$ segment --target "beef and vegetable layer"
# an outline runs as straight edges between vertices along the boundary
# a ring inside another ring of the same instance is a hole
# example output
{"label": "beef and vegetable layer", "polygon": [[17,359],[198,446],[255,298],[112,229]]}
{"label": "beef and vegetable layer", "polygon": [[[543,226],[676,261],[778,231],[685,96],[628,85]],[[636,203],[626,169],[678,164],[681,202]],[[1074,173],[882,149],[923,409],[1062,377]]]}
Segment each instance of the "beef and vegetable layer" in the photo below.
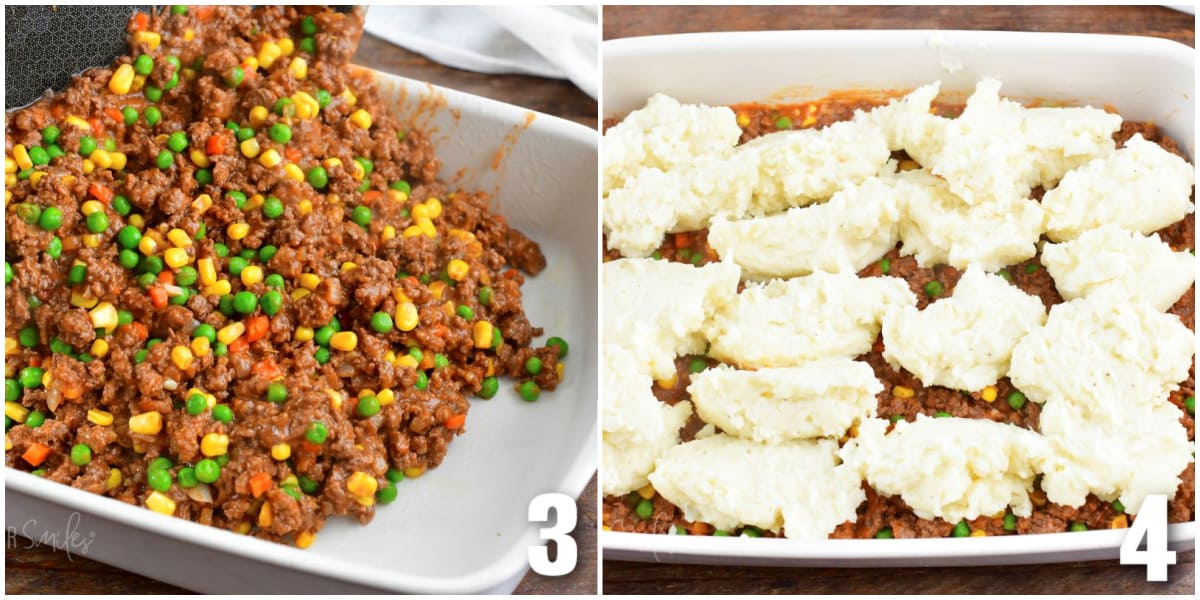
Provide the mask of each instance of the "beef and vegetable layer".
{"label": "beef and vegetable layer", "polygon": [[6,464],[54,481],[201,523],[307,547],[329,515],[348,514],[366,523],[380,504],[395,501],[401,482],[441,463],[453,438],[466,430],[470,395],[491,399],[505,376],[516,378],[519,395],[530,402],[559,384],[567,345],[559,337],[532,348],[542,329],[533,326],[522,309],[523,272],[536,275],[547,264],[538,246],[491,211],[484,193],[453,189],[435,179],[440,165],[428,138],[392,116],[368,76],[348,64],[362,31],[362,11],[340,13],[317,7],[171,7],[155,14],[137,13],[128,24],[131,55],[80,75],[65,92],[6,115]]}
{"label": "beef and vegetable layer", "polygon": [[[958,523],[918,518],[900,497],[879,495],[864,481],[867,500],[859,507],[857,520],[840,525],[830,538],[898,538],[1043,533],[1128,527],[1134,517],[1126,513],[1120,502],[1107,503],[1090,494],[1085,505],[1075,508],[1049,502],[1037,483],[1031,496],[1035,508],[1029,517],[1018,517],[1009,512]],[[911,421],[919,414],[994,420],[1036,430],[1041,407],[1028,399],[1005,377],[994,385],[972,394],[937,386],[924,387],[918,378],[905,370],[892,368],[883,358],[882,336],[869,354],[857,358],[870,364],[885,389],[877,395],[879,417]],[[603,526],[614,531],[703,535],[741,535],[771,537],[781,535],[748,526],[735,531],[716,530],[707,523],[686,521],[682,511],[648,486],[637,492],[603,499]],[[740,142],[778,131],[797,128],[818,128],[851,118],[856,110],[868,110],[887,101],[840,96],[794,105],[741,104],[732,106],[743,132]],[[888,275],[905,279],[918,299],[918,309],[952,293],[962,272],[945,264],[921,269],[913,257],[900,257],[899,244],[880,260],[857,273],[862,277]],[[1036,257],[997,273],[1026,293],[1039,297],[1047,309],[1063,301],[1052,279]],[[700,266],[720,259],[707,242],[707,230],[669,235],[652,257]],[[677,377],[654,383],[654,396],[669,405],[689,398],[690,376],[719,363],[706,357],[690,356],[677,359]],[[1181,475],[1182,483],[1169,504],[1170,523],[1194,520],[1194,462]],[[1153,123],[1126,121],[1115,137],[1119,147],[1136,133],[1185,158],[1175,141],[1161,133]],[[1194,442],[1194,364],[1187,379],[1169,399],[1180,411],[1180,420]],[[1162,230],[1157,234],[1175,250],[1194,250],[1194,213]],[[1194,332],[1194,285],[1169,311]],[[704,423],[694,413],[680,435],[683,442],[690,441]],[[964,105],[934,102],[934,110],[944,117],[957,117]],[[902,152],[894,153],[903,170],[917,165]],[[606,250],[606,261],[620,258],[618,251]],[[1042,190],[1035,188],[1034,197],[1040,201]],[[619,121],[605,121],[606,128]]]}

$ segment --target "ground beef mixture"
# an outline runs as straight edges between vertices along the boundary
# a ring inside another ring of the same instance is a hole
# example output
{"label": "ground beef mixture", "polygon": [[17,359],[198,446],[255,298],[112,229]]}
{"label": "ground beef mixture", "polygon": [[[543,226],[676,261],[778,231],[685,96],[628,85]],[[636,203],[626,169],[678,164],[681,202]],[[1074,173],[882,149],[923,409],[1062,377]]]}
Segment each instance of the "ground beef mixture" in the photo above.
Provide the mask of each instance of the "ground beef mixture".
{"label": "ground beef mixture", "polygon": [[[1037,482],[1031,496],[1035,508],[1028,518],[1007,513],[982,517],[959,524],[918,518],[900,497],[879,495],[864,481],[867,500],[858,510],[858,520],[841,524],[830,538],[917,537],[945,537],[953,535],[1004,535],[1128,527],[1135,516],[1126,514],[1119,503],[1107,503],[1090,494],[1085,504],[1075,509],[1049,502]],[[885,419],[914,421],[918,414],[988,419],[1036,430],[1041,407],[1016,390],[1007,377],[981,392],[969,393],[937,386],[926,387],[907,370],[892,368],[883,358],[882,335],[870,353],[857,358],[870,364],[885,389],[878,394],[878,415]],[[649,487],[621,497],[610,496],[603,499],[603,526],[614,531],[703,535],[742,535],[772,537],[776,535],[751,526],[729,532],[714,529],[710,524],[686,521],[682,511]],[[856,110],[867,110],[887,102],[886,98],[864,98],[850,95],[791,105],[733,104],[742,133],[741,142],[781,130],[800,128],[819,128],[851,118]],[[859,272],[862,277],[888,275],[905,279],[918,299],[918,309],[952,293],[961,273],[947,264],[921,269],[913,257],[901,257],[899,244],[878,261]],[[707,230],[669,234],[652,257],[700,266],[720,259],[707,242]],[[998,272],[1024,292],[1039,297],[1047,308],[1063,301],[1051,277],[1036,257]],[[654,394],[669,405],[687,399],[691,374],[718,363],[705,357],[691,356],[678,358],[676,380],[655,382]],[[1182,482],[1168,508],[1169,523],[1194,520],[1194,462],[1181,475]],[[1114,137],[1119,146],[1136,133],[1187,159],[1174,140],[1162,134],[1152,122],[1126,122]],[[1194,364],[1188,378],[1168,400],[1181,410],[1180,420],[1194,442],[1194,383]],[[1175,251],[1194,250],[1194,213],[1157,232]],[[1194,285],[1169,311],[1194,331]],[[935,113],[952,119],[962,113],[964,104],[934,102]],[[680,436],[689,442],[704,424],[694,413]],[[894,153],[901,169],[918,167],[905,153]],[[621,258],[619,253],[606,247],[605,260]],[[1040,202],[1042,189],[1035,189],[1032,196]],[[605,128],[615,125],[619,119],[605,120]]]}
{"label": "ground beef mixture", "polygon": [[486,194],[447,187],[435,179],[440,165],[428,137],[393,117],[369,77],[348,64],[362,31],[363,12],[307,7],[174,7],[132,17],[128,26],[131,54],[79,76],[66,91],[6,115],[6,464],[51,480],[205,524],[306,547],[329,515],[351,515],[364,524],[411,479],[440,464],[451,441],[466,430],[470,394],[491,399],[504,376],[515,378],[519,395],[530,402],[559,383],[567,344],[557,337],[537,349],[530,345],[542,333],[522,311],[521,284],[547,264],[538,246],[490,211]]}

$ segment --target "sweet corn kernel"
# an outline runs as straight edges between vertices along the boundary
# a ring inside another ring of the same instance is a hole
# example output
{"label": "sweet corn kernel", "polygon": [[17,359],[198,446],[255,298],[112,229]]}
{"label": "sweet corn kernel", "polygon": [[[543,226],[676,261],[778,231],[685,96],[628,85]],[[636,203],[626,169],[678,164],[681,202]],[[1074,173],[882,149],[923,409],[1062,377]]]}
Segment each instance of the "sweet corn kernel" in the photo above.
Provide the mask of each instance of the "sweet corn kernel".
{"label": "sweet corn kernel", "polygon": [[315,540],[315,534],[309,531],[297,533],[295,540],[295,544],[298,548],[305,549],[309,548]]}
{"label": "sweet corn kernel", "polygon": [[90,123],[86,120],[76,115],[70,115],[65,118],[65,122],[73,126],[90,132],[92,128]]}
{"label": "sweet corn kernel", "polygon": [[[7,188],[12,188],[18,185],[18,177],[14,174],[5,174],[5,184]],[[11,199],[11,190],[6,189],[6,202]]]}
{"label": "sweet corn kernel", "polygon": [[456,281],[463,281],[468,273],[469,269],[469,265],[466,262],[459,259],[452,259],[448,264],[447,269],[447,273],[450,278]]}
{"label": "sweet corn kernel", "polygon": [[120,486],[123,481],[123,474],[118,468],[111,468],[109,476],[105,484],[106,491],[110,491]]}
{"label": "sweet corn kernel", "polygon": [[428,211],[430,219],[437,219],[442,213],[442,204],[438,198],[429,198],[424,204]]}
{"label": "sweet corn kernel", "polygon": [[41,381],[43,387],[48,388],[52,387],[53,381],[53,375],[51,371],[47,371],[43,373]]}
{"label": "sweet corn kernel", "polygon": [[90,347],[90,354],[96,358],[104,358],[107,354],[109,350],[109,345],[107,341],[103,339],[96,339]]}
{"label": "sweet corn kernel", "polygon": [[110,426],[114,421],[114,416],[109,412],[97,409],[90,409],[87,414],[88,421],[99,426]]}
{"label": "sweet corn kernel", "polygon": [[15,160],[10,156],[5,156],[5,174],[16,174],[19,169]]}
{"label": "sweet corn kernel", "polygon": [[251,523],[247,521],[243,521],[238,523],[233,530],[236,533],[245,535],[250,531],[252,527]]}
{"label": "sweet corn kernel", "polygon": [[262,281],[264,277],[262,267],[255,265],[244,267],[240,276],[242,281],[247,287],[258,283]]}
{"label": "sweet corn kernel", "polygon": [[385,388],[375,395],[381,406],[386,406],[392,404],[396,398],[393,390],[389,388]]}
{"label": "sweet corn kernel", "polygon": [[187,252],[184,248],[168,248],[163,255],[164,262],[172,269],[177,269],[188,264],[190,258]]}
{"label": "sweet corn kernel", "polygon": [[252,127],[258,127],[265,123],[268,117],[269,113],[268,109],[264,106],[260,105],[252,108],[249,113],[249,121]]}
{"label": "sweet corn kernel", "polygon": [[232,291],[231,283],[227,280],[219,280],[208,286],[207,285],[203,290],[204,295],[216,296],[222,296],[229,295]]}
{"label": "sweet corn kernel", "polygon": [[273,510],[270,503],[264,502],[259,511],[257,522],[258,526],[262,528],[269,528],[273,521]]}
{"label": "sweet corn kernel", "polygon": [[196,357],[203,357],[208,355],[211,349],[211,344],[208,338],[204,337],[197,337],[191,341],[190,345],[191,351]]}
{"label": "sweet corn kernel", "polygon": [[390,225],[386,225],[383,229],[381,233],[381,239],[385,240],[390,240],[396,238],[396,231],[395,227]]}
{"label": "sweet corn kernel", "polygon": [[311,213],[313,208],[311,200],[305,199],[298,202],[298,211],[300,215],[307,215]]}
{"label": "sweet corn kernel", "polygon": [[429,210],[427,206],[423,204],[417,204],[412,207],[411,211],[411,216],[415,219],[430,218]]}
{"label": "sweet corn kernel", "polygon": [[396,302],[400,303],[409,302],[413,302],[404,291],[402,287],[397,286],[393,290],[393,297]]}
{"label": "sweet corn kernel", "polygon": [[326,394],[329,399],[331,407],[337,410],[341,409],[343,402],[343,397],[341,392],[326,387]]}
{"label": "sweet corn kernel", "polygon": [[194,165],[201,168],[207,168],[212,166],[211,160],[203,150],[199,148],[194,148],[190,151],[189,156]]}
{"label": "sweet corn kernel", "polygon": [[143,44],[151,51],[155,50],[161,43],[161,35],[156,32],[143,30],[134,33],[133,37],[134,43]]}
{"label": "sweet corn kernel", "polygon": [[265,198],[262,194],[255,194],[248,198],[242,210],[252,210],[261,207],[264,202]]}
{"label": "sweet corn kernel", "polygon": [[127,157],[124,153],[118,152],[109,152],[108,154],[110,161],[110,168],[117,170],[123,170],[127,163]]}
{"label": "sweet corn kernel", "polygon": [[211,285],[217,281],[216,269],[212,257],[205,257],[197,260],[197,268],[199,280],[201,284],[206,286]]}
{"label": "sweet corn kernel", "polygon": [[157,513],[169,516],[173,516],[176,510],[176,506],[175,502],[163,493],[156,491],[152,491],[147,498],[145,502],[146,507]]}
{"label": "sweet corn kernel", "polygon": [[258,64],[265,69],[269,69],[272,65],[282,54],[282,50],[279,45],[274,42],[268,41],[263,43],[258,52],[257,57]]}
{"label": "sweet corn kernel", "polygon": [[977,529],[971,532],[970,537],[985,537],[988,535],[986,531]]}
{"label": "sweet corn kernel", "polygon": [[660,389],[667,390],[674,389],[678,382],[678,372],[672,374],[670,378],[656,380],[656,384]]}
{"label": "sweet corn kernel", "polygon": [[111,158],[108,152],[102,148],[98,148],[89,155],[89,159],[94,165],[96,167],[103,169],[111,168],[112,163]]}
{"label": "sweet corn kernel", "polygon": [[289,65],[289,72],[296,80],[302,80],[306,78],[307,72],[307,61],[301,57],[294,57]]}
{"label": "sweet corn kernel", "polygon": [[192,203],[192,208],[201,214],[202,214],[211,208],[213,200],[209,194],[201,194],[194,199]]}
{"label": "sweet corn kernel", "polygon": [[34,166],[26,148],[23,144],[18,144],[13,147],[13,156],[20,169],[29,169]]}
{"label": "sweet corn kernel", "polygon": [[340,270],[344,272],[353,270],[353,269],[357,268],[357,264],[351,261],[347,261],[342,263]]}
{"label": "sweet corn kernel", "polygon": [[490,322],[481,320],[476,322],[473,326],[473,340],[476,349],[487,349],[491,347],[493,338],[493,327]]}
{"label": "sweet corn kernel", "polygon": [[407,478],[415,478],[419,477],[423,474],[424,470],[422,467],[409,467],[402,470]]}
{"label": "sweet corn kernel", "polygon": [[214,433],[208,433],[202,438],[200,446],[202,454],[209,457],[221,456],[227,452],[229,441],[228,436],[224,434]]}
{"label": "sweet corn kernel", "polygon": [[296,329],[294,336],[295,341],[302,342],[312,340],[314,336],[314,330],[309,327],[305,327],[301,326]]}
{"label": "sweet corn kernel", "polygon": [[652,484],[647,484],[637,490],[638,495],[644,499],[649,500],[653,498],[656,492]]}
{"label": "sweet corn kernel", "polygon": [[342,98],[346,101],[349,106],[353,106],[356,105],[357,101],[356,95],[348,88],[344,88],[340,96]]}
{"label": "sweet corn kernel", "polygon": [[5,337],[5,356],[12,356],[20,353],[20,347],[18,341],[14,338],[10,337]]}
{"label": "sweet corn kernel", "polygon": [[318,275],[311,273],[302,273],[299,278],[299,285],[303,288],[312,291],[317,287],[321,280],[321,279]]}
{"label": "sweet corn kernel", "polygon": [[736,119],[737,124],[741,127],[744,128],[748,126],[750,122],[750,117],[745,113],[738,113]]}
{"label": "sweet corn kernel", "polygon": [[895,397],[905,399],[914,397],[915,393],[911,388],[904,386],[897,385],[892,388],[892,393]]}
{"label": "sweet corn kernel", "polygon": [[351,123],[362,129],[369,129],[372,124],[372,118],[370,114],[363,109],[359,109],[350,114],[349,119]]}
{"label": "sweet corn kernel", "polygon": [[192,28],[186,28],[184,32],[183,37],[186,42],[190,42],[194,39],[195,33]]}
{"label": "sweet corn kernel", "polygon": [[442,299],[445,289],[448,285],[443,281],[439,280],[433,282],[429,285],[429,289],[432,295],[437,299]]}
{"label": "sweet corn kernel", "polygon": [[424,235],[431,238],[436,237],[437,233],[436,229],[432,222],[429,218],[420,218],[416,220],[416,225]]}
{"label": "sweet corn kernel", "polygon": [[144,228],[144,218],[139,214],[133,214],[128,217],[129,224],[140,230]]}
{"label": "sweet corn kernel", "polygon": [[138,74],[134,77],[131,88],[131,92],[138,92],[142,90],[145,84],[146,76]]}
{"label": "sweet corn kernel", "polygon": [[24,423],[30,410],[17,402],[11,401],[6,401],[5,406],[5,414],[7,418],[19,423]]}
{"label": "sweet corn kernel", "polygon": [[96,306],[98,302],[98,299],[93,297],[87,296],[82,292],[72,290],[70,300],[71,305],[80,308],[90,309]]}
{"label": "sweet corn kernel", "polygon": [[242,64],[244,70],[249,71],[253,71],[257,70],[259,66],[257,58],[254,56],[248,56],[243,59]]}
{"label": "sweet corn kernel", "polygon": [[396,312],[396,326],[402,331],[406,332],[415,329],[419,322],[419,317],[418,312],[415,306],[412,302],[405,302],[398,305]]}
{"label": "sweet corn kernel", "polygon": [[94,171],[96,166],[94,162],[89,158],[82,161],[82,169],[85,174],[92,174]]}
{"label": "sweet corn kernel", "polygon": [[141,253],[147,256],[153,255],[157,250],[157,244],[153,238],[147,235],[142,237],[138,244],[138,248]]}
{"label": "sweet corn kernel", "polygon": [[346,487],[349,492],[358,498],[373,497],[378,487],[378,483],[374,477],[362,471],[355,471],[347,480]]}
{"label": "sweet corn kernel", "polygon": [[310,294],[312,291],[305,289],[301,288],[294,290],[291,294],[291,298],[294,300],[299,300],[304,297]]}
{"label": "sweet corn kernel", "polygon": [[243,322],[235,322],[220,329],[217,334],[218,341],[227,345],[238,339],[245,331],[245,326]]}
{"label": "sweet corn kernel", "polygon": [[330,339],[330,345],[337,350],[346,351],[352,351],[356,349],[358,341],[355,333],[350,331],[342,331],[332,335]]}
{"label": "sweet corn kernel", "polygon": [[256,138],[249,138],[242,141],[239,145],[239,149],[246,158],[254,158],[258,156],[260,152],[260,147]]}
{"label": "sweet corn kernel", "polygon": [[278,151],[273,148],[271,148],[259,156],[259,161],[264,167],[271,168],[278,165],[283,161]]}
{"label": "sweet corn kernel", "polygon": [[95,248],[99,247],[101,240],[99,234],[84,234],[82,238],[83,245],[88,248]]}
{"label": "sweet corn kernel", "polygon": [[112,330],[116,328],[118,324],[118,315],[117,310],[110,302],[102,302],[95,306],[89,313],[93,328],[98,329]]}
{"label": "sweet corn kernel", "polygon": [[377,394],[373,389],[367,388],[361,388],[358,393],[356,397],[360,399],[369,396],[373,396]]}
{"label": "sweet corn kernel", "polygon": [[182,229],[178,228],[174,228],[167,232],[167,239],[175,246],[179,248],[185,248],[192,245],[192,238]]}
{"label": "sweet corn kernel", "polygon": [[34,187],[37,187],[40,182],[47,173],[43,171],[35,171],[30,174],[29,180]]}
{"label": "sweet corn kernel", "polygon": [[227,235],[233,240],[240,240],[245,238],[248,234],[250,229],[249,225],[243,222],[230,224],[227,229]]}
{"label": "sweet corn kernel", "polygon": [[283,461],[288,459],[291,455],[291,446],[285,442],[272,446],[271,451],[272,458],[278,461]]}
{"label": "sweet corn kernel", "polygon": [[984,401],[988,402],[992,402],[996,400],[997,394],[997,388],[994,386],[986,386],[981,392],[981,397]]}
{"label": "sweet corn kernel", "polygon": [[413,225],[406,228],[403,232],[403,237],[407,238],[414,237],[418,236],[422,234],[421,229],[415,225]]}
{"label": "sweet corn kernel", "polygon": [[123,64],[115,70],[108,83],[108,87],[113,93],[121,95],[129,93],[132,85],[135,73],[131,64]]}
{"label": "sweet corn kernel", "polygon": [[289,162],[284,167],[285,175],[290,179],[297,182],[303,182],[305,179],[305,175],[302,169],[294,163]]}
{"label": "sweet corn kernel", "polygon": [[162,415],[156,411],[152,411],[129,417],[129,428],[131,432],[146,435],[156,435],[162,430]]}
{"label": "sweet corn kernel", "polygon": [[1117,516],[1112,519],[1110,524],[1110,528],[1115,529],[1123,529],[1129,527],[1128,519],[1126,515],[1122,514]]}
{"label": "sweet corn kernel", "polygon": [[172,348],[170,355],[172,361],[175,366],[182,370],[187,370],[192,364],[194,359],[194,355],[189,347],[184,345],[177,345]]}
{"label": "sweet corn kernel", "polygon": [[96,212],[103,210],[103,205],[99,202],[95,200],[90,200],[84,202],[81,206],[81,211],[86,217]]}
{"label": "sweet corn kernel", "polygon": [[561,379],[563,377],[563,373],[565,368],[565,363],[559,362],[556,365],[556,372],[557,376]]}

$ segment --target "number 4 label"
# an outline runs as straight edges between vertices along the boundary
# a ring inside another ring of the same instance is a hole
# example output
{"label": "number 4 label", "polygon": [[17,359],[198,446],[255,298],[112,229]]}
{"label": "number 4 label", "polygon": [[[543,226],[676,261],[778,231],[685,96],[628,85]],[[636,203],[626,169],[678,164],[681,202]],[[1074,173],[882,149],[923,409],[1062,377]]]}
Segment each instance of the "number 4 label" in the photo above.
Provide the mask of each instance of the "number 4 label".
{"label": "number 4 label", "polygon": [[577,507],[575,501],[567,495],[559,493],[546,493],[536,497],[529,503],[528,518],[530,522],[547,522],[551,520],[551,511],[553,511],[554,525],[540,529],[540,539],[548,541],[554,541],[558,552],[554,560],[550,559],[548,545],[533,546],[529,548],[529,564],[536,573],[546,576],[563,576],[573,571],[577,563],[577,546],[574,540],[569,534],[574,530],[577,520]]}
{"label": "number 4 label", "polygon": [[[1163,495],[1149,495],[1145,499],[1120,548],[1120,564],[1147,565],[1147,581],[1167,581],[1167,566],[1176,564],[1176,552],[1168,550],[1167,529],[1167,497]],[[1138,549],[1144,537],[1146,550]]]}

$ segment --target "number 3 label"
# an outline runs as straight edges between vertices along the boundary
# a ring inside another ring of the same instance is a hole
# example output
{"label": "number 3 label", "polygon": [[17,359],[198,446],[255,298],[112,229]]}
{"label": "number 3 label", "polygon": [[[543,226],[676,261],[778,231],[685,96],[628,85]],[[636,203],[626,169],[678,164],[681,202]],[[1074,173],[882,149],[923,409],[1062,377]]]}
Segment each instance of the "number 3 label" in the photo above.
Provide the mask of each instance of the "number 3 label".
{"label": "number 3 label", "polygon": [[540,539],[555,542],[557,553],[555,560],[550,559],[548,545],[541,545],[529,547],[529,564],[536,573],[546,576],[562,576],[573,571],[577,563],[577,546],[570,534],[576,526],[577,518],[577,508],[574,500],[565,494],[557,493],[546,493],[536,497],[529,503],[528,518],[530,522],[547,522],[551,520],[551,509],[555,518],[553,526],[540,528]]}
{"label": "number 3 label", "polygon": [[[1120,548],[1120,564],[1147,565],[1147,581],[1167,581],[1167,566],[1176,564],[1176,552],[1168,550],[1167,535],[1167,497],[1163,495],[1149,495],[1145,499]],[[1144,537],[1147,549],[1140,551],[1139,546]]]}

